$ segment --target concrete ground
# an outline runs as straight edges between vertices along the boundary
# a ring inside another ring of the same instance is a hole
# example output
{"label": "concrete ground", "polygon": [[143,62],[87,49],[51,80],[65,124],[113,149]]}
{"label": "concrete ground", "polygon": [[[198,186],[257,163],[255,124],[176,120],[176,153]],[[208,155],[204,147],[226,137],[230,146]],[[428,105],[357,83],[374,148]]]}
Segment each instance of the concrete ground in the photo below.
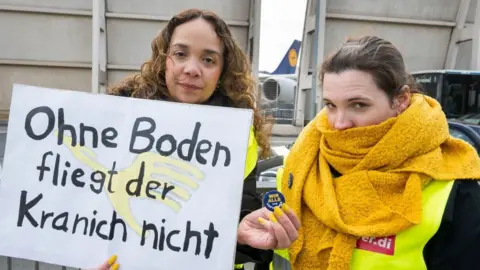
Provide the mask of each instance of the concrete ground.
{"label": "concrete ground", "polygon": [[286,124],[274,124],[272,130],[272,134],[273,136],[284,137],[296,137],[300,133],[303,128],[304,127],[298,127]]}
{"label": "concrete ground", "polygon": [[281,124],[277,124],[273,126],[272,133],[272,137],[271,142],[272,146],[280,146],[290,144],[295,141],[302,129],[302,127],[296,127],[291,125]]}
{"label": "concrete ground", "polygon": [[290,144],[294,142],[297,137],[289,137],[291,136],[286,137],[272,136],[271,141],[271,145],[274,146],[282,146]]}

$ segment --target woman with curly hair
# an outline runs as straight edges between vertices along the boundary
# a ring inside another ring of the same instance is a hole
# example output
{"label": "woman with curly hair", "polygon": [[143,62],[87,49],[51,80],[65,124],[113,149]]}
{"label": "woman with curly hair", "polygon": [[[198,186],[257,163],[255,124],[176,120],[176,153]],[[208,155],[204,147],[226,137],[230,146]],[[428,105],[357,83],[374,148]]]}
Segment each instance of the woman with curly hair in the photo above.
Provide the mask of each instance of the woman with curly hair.
{"label": "woman with curly hair", "polygon": [[[233,39],[231,32],[226,23],[214,13],[195,9],[191,9],[180,13],[172,18],[151,44],[152,52],[151,58],[142,65],[140,73],[128,77],[108,90],[107,94],[128,97],[168,101],[195,104],[252,109],[254,113],[254,119],[249,142],[241,207],[241,219],[251,212],[262,207],[261,201],[256,192],[256,165],[259,152],[262,158],[269,156],[269,129],[256,106],[256,83],[252,77],[249,62],[245,54]],[[235,269],[243,269],[244,262],[268,263],[271,259],[272,251],[256,249],[246,244],[237,244],[235,263]],[[117,269],[119,265],[110,260],[97,269]]]}

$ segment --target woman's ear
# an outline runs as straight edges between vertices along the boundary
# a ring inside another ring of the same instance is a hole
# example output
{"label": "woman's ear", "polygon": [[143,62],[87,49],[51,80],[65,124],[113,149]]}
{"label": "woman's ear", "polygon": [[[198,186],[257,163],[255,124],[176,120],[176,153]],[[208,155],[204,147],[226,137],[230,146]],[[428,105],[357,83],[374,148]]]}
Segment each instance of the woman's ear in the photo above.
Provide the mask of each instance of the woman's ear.
{"label": "woman's ear", "polygon": [[410,104],[411,98],[410,88],[408,85],[404,85],[400,90],[400,93],[395,97],[394,102],[394,107],[397,111],[397,114],[399,114],[406,110]]}

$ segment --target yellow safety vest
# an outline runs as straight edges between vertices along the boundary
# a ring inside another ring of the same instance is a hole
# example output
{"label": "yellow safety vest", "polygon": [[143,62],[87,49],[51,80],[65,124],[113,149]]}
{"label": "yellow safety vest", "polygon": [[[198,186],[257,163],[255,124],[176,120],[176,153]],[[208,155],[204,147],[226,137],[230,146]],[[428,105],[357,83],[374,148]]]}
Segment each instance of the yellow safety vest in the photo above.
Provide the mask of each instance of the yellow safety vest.
{"label": "yellow safety vest", "polygon": [[[454,183],[454,179],[449,181],[433,181],[422,191],[422,214],[421,223],[406,230],[395,236],[381,238],[363,237],[357,241],[357,247],[353,253],[350,270],[370,270],[377,269],[402,270],[413,269],[418,270],[427,269],[423,254],[423,250],[428,241],[433,237],[438,230],[441,223],[445,208]],[[270,270],[292,270],[289,260],[288,249],[282,249],[280,250],[275,250],[273,260],[270,266]],[[284,169],[280,169],[277,174],[277,189],[281,192],[281,179]]]}
{"label": "yellow safety vest", "polygon": [[254,131],[253,126],[250,129],[249,141],[248,146],[247,152],[246,163],[244,173],[244,179],[246,179],[248,175],[252,172],[255,167],[257,163],[258,157],[258,145],[256,140]]}
{"label": "yellow safety vest", "polygon": [[[256,140],[254,131],[253,126],[252,126],[250,130],[249,140],[247,152],[246,163],[244,173],[244,179],[246,179],[254,169],[257,163],[258,159],[258,145]],[[233,269],[244,269],[244,265],[242,264],[235,264]]]}

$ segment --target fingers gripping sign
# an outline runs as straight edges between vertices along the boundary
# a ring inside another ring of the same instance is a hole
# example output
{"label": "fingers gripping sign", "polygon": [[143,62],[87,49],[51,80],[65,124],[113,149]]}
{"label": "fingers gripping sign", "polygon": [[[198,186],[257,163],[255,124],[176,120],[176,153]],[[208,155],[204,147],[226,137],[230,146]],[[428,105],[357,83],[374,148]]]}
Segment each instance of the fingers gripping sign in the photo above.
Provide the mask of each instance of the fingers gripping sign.
{"label": "fingers gripping sign", "polygon": [[[165,157],[153,152],[145,152],[137,155],[136,159],[128,166],[115,172],[113,177],[106,178],[103,186],[108,195],[110,201],[116,211],[133,230],[140,235],[142,234],[142,226],[137,223],[134,215],[131,209],[129,199],[134,198],[143,199],[147,198],[155,200],[163,204],[173,211],[178,212],[182,209],[182,204],[190,200],[191,196],[191,192],[197,190],[202,180],[204,180],[204,173],[196,167],[188,162],[171,157]],[[95,153],[89,148],[78,145],[72,146],[71,137],[63,136],[63,143],[77,160],[93,170],[101,172],[105,175],[112,174],[113,169],[108,168],[104,166],[98,161]]]}
{"label": "fingers gripping sign", "polygon": [[118,256],[114,255],[109,258],[109,259],[105,261],[100,265],[95,268],[89,269],[87,270],[118,270],[120,266],[117,262],[116,264],[117,257]]}

